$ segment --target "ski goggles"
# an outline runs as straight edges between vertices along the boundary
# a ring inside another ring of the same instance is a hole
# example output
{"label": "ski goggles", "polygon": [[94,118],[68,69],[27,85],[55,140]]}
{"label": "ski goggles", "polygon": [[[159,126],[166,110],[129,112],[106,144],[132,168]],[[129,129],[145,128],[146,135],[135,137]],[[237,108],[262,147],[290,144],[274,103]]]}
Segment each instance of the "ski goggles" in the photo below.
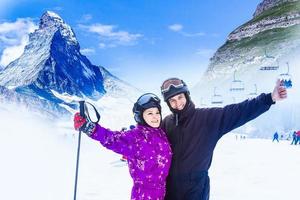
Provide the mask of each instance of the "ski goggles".
{"label": "ski goggles", "polygon": [[171,87],[172,86],[176,88],[180,88],[184,87],[184,85],[183,81],[177,78],[169,78],[171,79],[166,79],[168,80],[164,81],[161,87],[161,92],[164,93],[169,91]]}
{"label": "ski goggles", "polygon": [[155,94],[149,93],[147,93],[145,94],[138,98],[140,99],[137,100],[137,104],[142,106],[150,102],[154,102],[158,104],[160,104],[160,100]]}

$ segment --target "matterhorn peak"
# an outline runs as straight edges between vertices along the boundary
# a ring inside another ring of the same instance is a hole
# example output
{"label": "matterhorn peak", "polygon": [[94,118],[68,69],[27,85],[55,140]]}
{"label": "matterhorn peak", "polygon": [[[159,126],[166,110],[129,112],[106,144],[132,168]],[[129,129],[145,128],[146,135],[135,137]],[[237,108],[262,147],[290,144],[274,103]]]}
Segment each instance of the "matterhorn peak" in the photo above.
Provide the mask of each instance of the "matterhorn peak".
{"label": "matterhorn peak", "polygon": [[56,26],[60,26],[58,25],[64,24],[64,22],[62,18],[57,14],[51,11],[47,11],[41,16],[39,28],[41,29],[47,27],[55,25]]}
{"label": "matterhorn peak", "polygon": [[40,21],[38,32],[43,32],[43,34],[48,34],[53,35],[56,33],[55,32],[59,31],[63,37],[67,40],[69,44],[78,45],[78,43],[75,35],[71,27],[66,23],[64,21],[59,15],[54,12],[50,11],[47,11],[41,16]]}

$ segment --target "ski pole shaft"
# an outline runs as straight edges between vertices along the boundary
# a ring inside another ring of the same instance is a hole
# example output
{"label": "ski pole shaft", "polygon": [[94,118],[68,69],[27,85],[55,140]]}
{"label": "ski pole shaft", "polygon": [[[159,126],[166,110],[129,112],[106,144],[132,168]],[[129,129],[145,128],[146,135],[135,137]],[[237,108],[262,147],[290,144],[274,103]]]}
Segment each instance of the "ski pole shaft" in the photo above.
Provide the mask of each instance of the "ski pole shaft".
{"label": "ski pole shaft", "polygon": [[80,147],[81,135],[81,131],[79,131],[78,140],[77,154],[76,167],[75,181],[74,194],[74,200],[76,200],[77,186],[78,175],[79,163]]}
{"label": "ski pole shaft", "polygon": [[[78,140],[77,156],[76,165],[75,183],[74,190],[74,200],[76,200],[77,190],[78,175],[79,165],[80,148],[81,140],[81,131],[79,131]],[[84,101],[80,101],[79,103],[80,107],[80,115],[84,117]]]}
{"label": "ski pole shaft", "polygon": [[80,150],[81,138],[81,131],[79,131],[78,142],[77,154],[76,169],[75,180],[74,195],[74,200],[76,200],[77,188],[78,175],[79,163]]}

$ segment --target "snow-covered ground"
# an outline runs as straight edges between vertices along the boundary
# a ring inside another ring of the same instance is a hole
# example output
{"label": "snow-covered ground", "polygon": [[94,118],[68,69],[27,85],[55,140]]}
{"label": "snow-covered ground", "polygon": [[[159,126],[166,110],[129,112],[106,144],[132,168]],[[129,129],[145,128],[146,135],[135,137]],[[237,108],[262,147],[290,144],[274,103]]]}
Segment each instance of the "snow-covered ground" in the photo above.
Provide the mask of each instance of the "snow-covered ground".
{"label": "snow-covered ground", "polygon": [[273,142],[269,139],[254,139],[236,140],[234,136],[229,134],[220,141],[215,151],[213,162],[210,172],[211,180],[211,200],[242,200],[289,200],[298,199],[299,195],[295,194],[299,187],[299,172],[298,174],[300,163],[300,145],[290,145],[291,141],[287,141]]}
{"label": "snow-covered ground", "polygon": [[[72,130],[72,119],[65,124],[67,128],[58,128],[42,117],[32,114],[20,109],[14,112],[9,109],[3,109],[0,105],[1,110],[0,115],[1,128],[0,135],[0,156],[1,160],[0,169],[0,198],[7,200],[65,200],[73,198],[77,143],[77,132]],[[211,200],[270,200],[290,200],[300,198],[297,193],[299,186],[300,146],[290,145],[290,141],[273,142],[267,139],[251,139],[237,140],[233,134],[229,134],[220,140],[215,151],[213,162],[210,172],[211,182]],[[129,175],[127,166],[123,163],[119,162],[120,156],[103,148],[100,144],[83,135],[82,137],[77,200],[124,200],[129,199],[132,182]],[[118,120],[114,126],[118,127]]]}

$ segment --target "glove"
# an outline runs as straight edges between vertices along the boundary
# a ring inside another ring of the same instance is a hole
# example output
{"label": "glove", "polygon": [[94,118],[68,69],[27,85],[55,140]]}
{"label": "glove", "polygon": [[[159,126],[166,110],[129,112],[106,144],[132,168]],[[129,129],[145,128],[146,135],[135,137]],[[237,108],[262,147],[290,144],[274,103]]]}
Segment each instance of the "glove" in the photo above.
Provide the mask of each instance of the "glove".
{"label": "glove", "polygon": [[86,134],[89,136],[91,136],[94,132],[96,128],[96,124],[88,120],[84,117],[83,117],[78,113],[77,112],[74,116],[74,126],[75,130],[84,132]]}

